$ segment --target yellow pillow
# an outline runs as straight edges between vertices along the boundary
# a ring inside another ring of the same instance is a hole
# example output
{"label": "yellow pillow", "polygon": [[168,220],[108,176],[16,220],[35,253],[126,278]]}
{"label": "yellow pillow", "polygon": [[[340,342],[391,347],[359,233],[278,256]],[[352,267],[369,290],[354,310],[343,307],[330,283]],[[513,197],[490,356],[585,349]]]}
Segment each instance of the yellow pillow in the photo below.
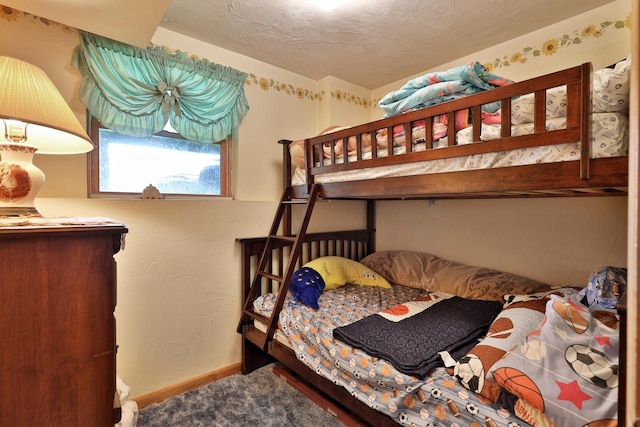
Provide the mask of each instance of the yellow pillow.
{"label": "yellow pillow", "polygon": [[335,256],[326,256],[312,260],[303,266],[311,268],[320,274],[325,283],[325,289],[333,289],[346,284],[353,284],[365,286],[375,286],[388,289],[393,288],[386,279],[372,270],[360,263],[343,257]]}

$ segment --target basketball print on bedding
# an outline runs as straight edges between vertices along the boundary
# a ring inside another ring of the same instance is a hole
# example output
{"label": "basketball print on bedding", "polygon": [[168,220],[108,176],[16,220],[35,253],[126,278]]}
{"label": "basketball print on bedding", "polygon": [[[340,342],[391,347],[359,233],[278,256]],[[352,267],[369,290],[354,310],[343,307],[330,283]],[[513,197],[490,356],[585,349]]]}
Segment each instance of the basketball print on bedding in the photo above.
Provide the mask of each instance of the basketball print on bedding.
{"label": "basketball print on bedding", "polygon": [[504,388],[508,391],[530,403],[534,407],[542,412],[545,410],[545,404],[544,399],[540,390],[536,384],[531,378],[521,371],[511,367],[501,367],[493,372],[494,379]]}

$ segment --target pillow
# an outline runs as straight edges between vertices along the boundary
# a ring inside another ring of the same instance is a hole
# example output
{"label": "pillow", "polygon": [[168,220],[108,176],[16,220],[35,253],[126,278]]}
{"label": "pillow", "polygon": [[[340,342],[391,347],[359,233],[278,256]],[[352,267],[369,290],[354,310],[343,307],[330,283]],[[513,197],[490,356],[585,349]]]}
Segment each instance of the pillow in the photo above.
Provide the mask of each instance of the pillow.
{"label": "pillow", "polygon": [[391,289],[389,282],[383,277],[359,262],[344,257],[332,256],[317,258],[305,264],[292,275],[289,289],[294,299],[314,308],[319,308],[317,300],[323,290],[333,289],[346,284],[352,284],[366,286],[374,286]]}
{"label": "pillow", "polygon": [[445,260],[427,253],[407,251],[380,251],[361,259],[361,263],[383,276],[390,282],[410,287],[419,288],[432,292],[443,292],[469,299],[490,300],[503,301],[504,294],[527,294],[535,292],[550,290],[549,285],[513,274],[480,267],[469,266],[452,261]]}
{"label": "pillow", "polygon": [[[289,143],[289,149],[291,158],[293,165],[301,169],[306,169],[304,150],[304,140],[297,140]],[[345,127],[335,126],[331,126],[321,131],[319,135],[322,135],[340,130],[345,129]]]}
{"label": "pillow", "polygon": [[626,290],[626,281],[627,269],[623,268],[606,266],[591,274],[587,286],[580,292],[580,296],[584,304],[591,307],[615,309],[621,296]]}
{"label": "pillow", "polygon": [[503,388],[543,413],[557,425],[585,425],[595,421],[614,424],[617,417],[619,341],[617,323],[609,323],[613,316],[609,310],[604,317],[606,324],[599,320],[602,309],[593,313],[586,307],[571,299],[553,296],[546,304],[545,319],[540,328],[531,333],[517,348],[495,364],[492,369],[494,380]]}
{"label": "pillow", "polygon": [[628,112],[629,108],[630,75],[631,63],[631,55],[625,59],[619,62],[612,68],[604,68],[593,72],[592,94],[593,112]]}
{"label": "pillow", "polygon": [[366,286],[376,286],[384,288],[391,289],[391,286],[386,279],[361,263],[347,258],[336,256],[327,256],[317,258],[305,264],[304,267],[308,267],[313,269],[321,275],[325,285],[325,289],[333,289],[346,284],[352,284]]}
{"label": "pillow", "polygon": [[[512,112],[511,122],[513,125],[530,123],[534,123],[535,103],[535,99],[533,94],[527,94],[512,100],[511,108]],[[567,95],[566,86],[558,86],[560,87],[551,88],[546,91],[546,110],[545,115],[547,120],[552,118],[565,117],[567,105]]]}
{"label": "pillow", "polygon": [[486,374],[493,365],[514,347],[520,344],[528,334],[536,329],[544,317],[546,305],[552,295],[563,296],[567,297],[578,294],[579,288],[568,287],[527,295],[505,295],[506,302],[502,310],[492,323],[485,337],[463,357],[453,365],[455,377],[468,389],[487,398],[493,402],[497,402],[500,392],[500,386],[492,380],[492,376]]}
{"label": "pillow", "polygon": [[[617,63],[613,68],[605,68],[594,71],[592,75],[592,109],[593,113],[612,112],[628,112],[629,106],[629,88],[631,56]],[[548,119],[566,116],[567,99],[566,86],[560,86],[546,90],[546,118]],[[535,106],[533,94],[527,94],[512,100],[511,106],[512,114],[511,121],[514,125],[518,124],[533,123]]]}
{"label": "pillow", "polygon": [[291,144],[290,142],[289,148],[291,159],[293,165],[300,169],[305,169],[306,167],[305,163],[304,146],[304,140],[293,141]]}
{"label": "pillow", "polygon": [[295,300],[316,309],[319,309],[318,299],[320,295],[325,287],[324,279],[312,268],[308,267],[302,267],[293,273],[290,283],[289,290]]}

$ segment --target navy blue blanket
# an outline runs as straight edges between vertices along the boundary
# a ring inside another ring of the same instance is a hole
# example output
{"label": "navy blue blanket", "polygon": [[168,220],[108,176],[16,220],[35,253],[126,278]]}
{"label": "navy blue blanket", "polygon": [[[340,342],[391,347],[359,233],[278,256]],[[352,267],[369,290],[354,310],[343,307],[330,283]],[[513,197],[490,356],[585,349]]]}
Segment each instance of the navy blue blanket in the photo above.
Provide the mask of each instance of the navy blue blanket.
{"label": "navy blue blanket", "polygon": [[335,328],[333,332],[334,337],[356,348],[364,350],[370,355],[387,360],[400,372],[422,378],[436,367],[443,365],[438,353],[447,350],[456,361],[467,353],[487,331],[492,322],[502,309],[502,304],[495,301],[484,301],[464,299],[459,297],[452,297],[441,301],[421,312],[398,322],[390,321],[377,314],[372,315],[345,326]]}

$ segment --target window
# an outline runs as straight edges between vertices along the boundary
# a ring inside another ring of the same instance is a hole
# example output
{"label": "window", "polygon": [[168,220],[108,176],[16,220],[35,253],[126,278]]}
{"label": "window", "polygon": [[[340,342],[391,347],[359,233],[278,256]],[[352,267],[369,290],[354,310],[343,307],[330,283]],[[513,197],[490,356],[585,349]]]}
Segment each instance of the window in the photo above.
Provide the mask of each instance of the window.
{"label": "window", "polygon": [[90,196],[132,196],[139,197],[146,187],[153,185],[166,197],[230,196],[229,169],[229,154],[230,138],[213,144],[188,141],[175,132],[163,131],[150,137],[134,137],[126,136],[102,127],[96,118],[91,118],[91,137],[97,148],[90,153],[89,163],[90,189]]}

